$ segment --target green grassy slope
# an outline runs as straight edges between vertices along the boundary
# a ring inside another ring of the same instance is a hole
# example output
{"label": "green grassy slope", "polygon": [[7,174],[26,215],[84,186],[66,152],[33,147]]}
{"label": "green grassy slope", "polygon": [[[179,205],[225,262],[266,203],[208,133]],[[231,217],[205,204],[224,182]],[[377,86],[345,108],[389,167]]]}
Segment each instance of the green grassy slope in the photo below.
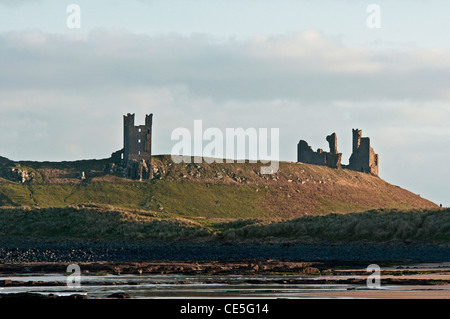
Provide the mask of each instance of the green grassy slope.
{"label": "green grassy slope", "polygon": [[[52,163],[48,162],[22,162],[22,168],[30,168],[36,177],[30,183],[24,184],[4,180],[0,180],[0,206],[19,206],[46,208],[54,207],[61,208],[85,203],[89,204],[106,205],[127,209],[138,209],[175,214],[180,216],[214,218],[246,218],[287,219],[310,215],[320,215],[330,213],[341,213],[360,212],[372,209],[429,209],[438,208],[435,204],[399,187],[390,184],[375,176],[343,169],[338,170],[320,166],[297,163],[281,162],[279,170],[275,175],[260,175],[261,164],[244,163],[176,164],[171,161],[170,156],[154,156],[153,161],[156,171],[154,181],[133,181],[103,173],[102,167],[108,160]],[[81,181],[77,177],[81,171],[87,172],[88,180]]]}
{"label": "green grassy slope", "polygon": [[26,209],[20,208],[0,209],[0,237],[31,237],[44,239],[117,240],[147,241],[158,240],[182,240],[236,242],[275,242],[279,241],[298,242],[330,242],[334,243],[359,242],[375,242],[410,241],[428,243],[450,243],[450,210],[403,211],[372,211],[360,213],[340,214],[331,214],[320,216],[309,216],[283,221],[273,221],[253,219],[222,221],[190,217],[180,217],[174,214],[129,209],[125,210],[108,207],[71,206],[66,208]]}
{"label": "green grassy slope", "polygon": [[159,181],[152,183],[141,183],[135,182],[114,184],[97,182],[84,185],[32,185],[2,184],[1,189],[2,196],[0,202],[4,206],[22,206],[46,208],[55,207],[62,208],[70,205],[87,204],[111,205],[119,208],[142,209],[178,214],[182,216],[194,216],[230,218],[269,217],[269,212],[258,204],[264,200],[264,190],[256,192],[257,186],[248,186],[239,188],[229,185],[217,185],[207,186],[203,184],[188,182],[168,182]]}
{"label": "green grassy slope", "polygon": [[[169,155],[154,156],[155,179],[148,181],[135,181],[105,173],[103,169],[108,160],[90,160],[71,162],[20,162],[21,168],[33,173],[33,181],[24,184],[0,178],[0,236],[117,240],[171,240],[270,241],[274,240],[301,241],[375,241],[410,240],[426,242],[448,242],[450,238],[450,211],[441,209],[435,204],[419,196],[374,176],[344,169],[338,170],[320,166],[297,163],[281,162],[277,174],[265,175],[260,174],[261,163],[174,164]],[[13,163],[5,163],[0,170],[15,167]],[[82,181],[79,177],[83,170],[88,178]]]}

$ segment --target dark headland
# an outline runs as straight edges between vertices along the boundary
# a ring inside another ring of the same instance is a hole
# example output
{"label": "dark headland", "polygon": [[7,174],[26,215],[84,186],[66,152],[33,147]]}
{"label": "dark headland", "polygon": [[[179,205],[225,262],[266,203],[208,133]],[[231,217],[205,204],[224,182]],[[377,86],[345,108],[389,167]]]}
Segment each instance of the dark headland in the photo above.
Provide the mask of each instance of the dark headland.
{"label": "dark headland", "polygon": [[133,180],[111,171],[111,159],[68,162],[15,162],[2,159],[0,170],[0,260],[5,263],[49,262],[145,261],[158,260],[203,261],[236,260],[347,261],[423,261],[436,262],[449,261],[450,212],[415,194],[386,182],[377,176],[355,171],[301,163],[281,162],[277,173],[268,175],[260,174],[261,163],[175,163],[167,156],[152,156],[153,179],[149,180]]}
{"label": "dark headland", "polygon": [[405,261],[449,261],[450,219],[449,211],[403,188],[390,184],[379,177],[379,157],[372,148],[368,137],[363,137],[361,130],[353,129],[353,151],[348,165],[341,165],[342,154],[338,152],[336,133],[326,137],[331,152],[313,151],[303,139],[298,143],[298,162],[279,162],[276,171],[264,175],[261,162],[230,162],[216,159],[212,161],[204,159],[199,163],[187,156],[184,162],[173,161],[171,155],[152,155],[152,114],[146,115],[144,125],[135,125],[135,114],[126,114],[123,126],[124,147],[105,159],[57,162],[13,161],[0,156],[0,259],[2,263],[55,262],[207,261],[268,260],[345,262]]}

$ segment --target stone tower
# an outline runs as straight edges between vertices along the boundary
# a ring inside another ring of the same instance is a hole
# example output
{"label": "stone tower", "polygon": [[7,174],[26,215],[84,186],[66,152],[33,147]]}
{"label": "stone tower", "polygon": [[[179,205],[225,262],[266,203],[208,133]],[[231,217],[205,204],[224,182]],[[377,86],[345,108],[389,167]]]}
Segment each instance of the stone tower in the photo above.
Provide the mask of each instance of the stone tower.
{"label": "stone tower", "polygon": [[124,115],[124,137],[123,160],[124,165],[127,167],[129,178],[150,179],[152,178],[151,162],[151,154],[152,122],[153,114],[146,115],[145,120],[145,124],[137,126],[135,124],[135,113]]}
{"label": "stone tower", "polygon": [[124,115],[124,158],[125,162],[132,161],[139,161],[143,160],[151,162],[151,146],[152,124],[152,120],[153,114],[146,115],[145,121],[145,125],[135,126],[135,114],[128,113],[127,115]]}
{"label": "stone tower", "polygon": [[370,145],[370,139],[367,137],[362,137],[362,131],[358,129],[352,129],[353,137],[353,151],[351,156],[349,160],[348,168],[354,170],[367,173],[370,173],[378,176],[379,160],[379,156],[375,153],[373,149]]}

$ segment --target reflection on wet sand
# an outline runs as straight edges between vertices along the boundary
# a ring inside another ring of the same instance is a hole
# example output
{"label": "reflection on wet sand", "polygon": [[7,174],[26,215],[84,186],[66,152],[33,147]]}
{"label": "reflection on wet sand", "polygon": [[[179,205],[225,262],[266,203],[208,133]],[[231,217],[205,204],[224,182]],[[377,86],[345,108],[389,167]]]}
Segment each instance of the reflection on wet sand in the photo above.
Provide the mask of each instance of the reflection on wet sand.
{"label": "reflection on wet sand", "polygon": [[253,274],[133,274],[86,273],[81,276],[81,288],[72,288],[67,285],[67,274],[19,273],[11,273],[0,275],[0,297],[20,293],[36,293],[46,295],[52,294],[58,296],[81,295],[85,298],[107,298],[113,296],[126,296],[130,298],[284,298],[415,298],[450,299],[450,265],[445,264],[418,265],[385,267],[381,274],[381,289],[369,289],[366,284],[367,276],[366,269],[358,268],[350,268],[328,269],[328,273],[314,274],[277,273]]}

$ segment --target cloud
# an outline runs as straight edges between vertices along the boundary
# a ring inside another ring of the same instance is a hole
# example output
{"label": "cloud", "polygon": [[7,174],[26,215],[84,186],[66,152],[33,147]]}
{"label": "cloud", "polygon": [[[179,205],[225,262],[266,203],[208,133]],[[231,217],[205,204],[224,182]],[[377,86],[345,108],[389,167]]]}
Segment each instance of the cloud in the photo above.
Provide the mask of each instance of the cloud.
{"label": "cloud", "polygon": [[85,37],[42,33],[38,31],[26,32],[13,32],[0,35],[0,53],[3,74],[0,79],[3,88],[66,89],[88,90],[99,87],[160,86],[186,86],[192,94],[219,100],[238,99],[242,100],[297,99],[310,103],[343,100],[410,99],[419,100],[448,98],[450,83],[450,52],[427,49],[399,52],[384,51],[376,52],[360,47],[347,47],[315,30],[306,31],[301,33],[268,37],[259,36],[246,40],[230,40],[217,42],[207,36],[199,35],[184,37],[172,34],[158,37],[106,30],[98,30]]}
{"label": "cloud", "polygon": [[42,0],[0,0],[0,5],[15,6],[25,5],[28,4],[33,4],[42,3]]}
{"label": "cloud", "polygon": [[[165,106],[166,112],[173,110],[189,117],[213,115],[232,109],[244,116],[247,123],[265,122],[263,116],[286,108],[302,117],[316,118],[318,113],[325,124],[337,117],[346,122],[376,123],[377,127],[397,125],[437,126],[445,124],[449,117],[448,108],[450,72],[450,52],[431,49],[404,51],[374,51],[361,47],[349,47],[315,30],[309,30],[299,33],[271,36],[258,36],[244,40],[229,39],[222,41],[203,35],[184,37],[175,34],[152,36],[103,29],[92,32],[87,36],[73,36],[30,31],[11,32],[0,34],[0,92],[2,96],[1,109],[43,114],[57,114],[53,108],[79,112],[87,110],[91,113],[105,114],[112,109],[126,109],[147,103],[155,108],[158,103]],[[234,119],[234,116],[224,116],[220,119]],[[123,102],[123,107],[117,107],[118,101]]]}
{"label": "cloud", "polygon": [[[439,159],[428,160],[426,153],[448,159],[450,152],[442,143],[448,143],[450,114],[450,52],[436,49],[392,50],[372,50],[362,47],[344,45],[338,40],[314,30],[282,35],[260,36],[244,39],[219,39],[199,34],[186,37],[175,34],[152,36],[115,30],[99,29],[86,35],[49,34],[38,31],[0,33],[0,155],[15,159],[60,160],[107,157],[112,152],[122,147],[122,114],[135,111],[137,122],[142,122],[146,113],[154,112],[154,153],[169,153],[173,144],[169,134],[177,127],[191,127],[194,119],[202,119],[205,127],[280,127],[280,152],[282,160],[295,161],[297,140],[304,139],[315,148],[328,148],[324,136],[337,132],[339,149],[343,153],[343,161],[347,162],[351,151],[351,128],[362,128],[365,136],[370,136],[375,150],[380,154],[381,176],[404,187],[409,186],[422,194],[433,188],[433,198],[445,198],[446,183],[441,177],[446,172]],[[421,182],[428,176],[436,176],[436,185]]]}

